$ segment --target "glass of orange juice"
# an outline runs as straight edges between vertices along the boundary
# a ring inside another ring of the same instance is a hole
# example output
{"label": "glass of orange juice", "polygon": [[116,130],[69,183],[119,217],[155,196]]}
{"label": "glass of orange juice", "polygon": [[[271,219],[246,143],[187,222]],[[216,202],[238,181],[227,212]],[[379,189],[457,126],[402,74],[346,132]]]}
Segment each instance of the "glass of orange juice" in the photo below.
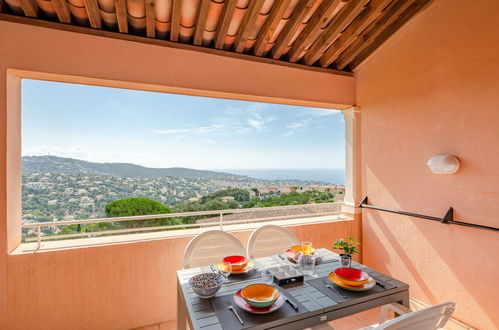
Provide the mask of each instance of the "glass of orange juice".
{"label": "glass of orange juice", "polygon": [[308,255],[312,254],[311,253],[312,242],[311,244],[311,242],[302,242],[301,245],[303,254]]}

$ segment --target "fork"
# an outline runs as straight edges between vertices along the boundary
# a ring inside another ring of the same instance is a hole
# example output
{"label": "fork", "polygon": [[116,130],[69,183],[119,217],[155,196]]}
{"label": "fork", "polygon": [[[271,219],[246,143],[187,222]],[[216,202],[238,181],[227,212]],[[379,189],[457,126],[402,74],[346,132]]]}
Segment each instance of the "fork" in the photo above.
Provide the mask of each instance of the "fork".
{"label": "fork", "polygon": [[334,291],[340,296],[345,299],[347,299],[349,298],[339,292],[337,289],[327,283],[325,279],[323,279],[323,282],[326,287]]}
{"label": "fork", "polygon": [[244,326],[244,323],[241,318],[236,311],[233,306],[230,302],[231,301],[227,301],[226,304],[228,309],[232,311],[238,319],[242,326],[243,324]]}

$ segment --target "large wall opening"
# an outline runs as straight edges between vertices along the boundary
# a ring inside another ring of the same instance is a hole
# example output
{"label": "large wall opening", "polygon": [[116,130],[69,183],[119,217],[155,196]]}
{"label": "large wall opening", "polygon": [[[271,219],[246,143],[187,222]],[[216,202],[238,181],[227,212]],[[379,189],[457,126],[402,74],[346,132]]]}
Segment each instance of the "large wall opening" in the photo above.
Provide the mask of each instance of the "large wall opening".
{"label": "large wall opening", "polygon": [[[220,220],[217,210],[235,210],[224,212],[224,222],[248,219],[281,220],[339,214],[338,202],[343,201],[345,189],[345,123],[341,111],[298,106],[171,94],[26,79],[22,82],[22,200],[23,240],[36,241],[42,234],[44,239],[72,238],[171,229],[198,228]],[[154,219],[142,220],[112,221],[94,219],[154,215]],[[194,216],[173,216],[179,212],[208,212]],[[255,212],[254,208],[272,208]],[[169,214],[162,219],[158,214]]]}

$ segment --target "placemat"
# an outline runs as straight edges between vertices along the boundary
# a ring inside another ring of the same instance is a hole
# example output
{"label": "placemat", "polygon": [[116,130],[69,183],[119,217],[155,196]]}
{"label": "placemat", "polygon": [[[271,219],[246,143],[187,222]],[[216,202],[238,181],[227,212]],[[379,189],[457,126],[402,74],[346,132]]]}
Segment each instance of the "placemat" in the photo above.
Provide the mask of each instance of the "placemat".
{"label": "placemat", "polygon": [[[352,299],[363,297],[367,295],[384,291],[396,287],[396,286],[383,281],[380,281],[373,277],[374,280],[381,283],[385,286],[384,288],[377,284],[372,288],[366,291],[352,291],[344,289],[336,285],[329,281],[327,277],[323,277],[317,279],[307,280],[307,284],[308,283],[335,301],[339,303]],[[341,297],[335,290],[328,288],[324,282],[324,280],[332,287],[347,298]]]}
{"label": "placemat", "polygon": [[[332,255],[325,255],[317,257],[316,261],[316,265],[323,264],[331,263],[335,263],[340,261],[339,257]],[[297,262],[288,258],[285,254],[279,254],[279,257],[284,261],[291,265],[296,266],[298,266]]]}
{"label": "placemat", "polygon": [[[254,268],[254,269],[246,273],[242,274],[231,274],[228,278],[228,283],[240,281],[243,281],[255,278],[261,277],[261,271],[256,268]],[[218,272],[216,266],[213,265],[209,267],[212,272]]]}
{"label": "placemat", "polygon": [[[292,295],[286,292],[284,288],[279,288],[280,294],[285,296],[299,306],[297,312],[289,303],[285,302],[281,308],[274,312],[267,314],[252,314],[238,307],[233,301],[233,294],[217,297],[210,302],[216,313],[218,319],[225,330],[246,329],[250,328],[273,321],[302,313],[308,311],[305,307],[298,302]],[[227,304],[228,300],[231,304],[243,321],[245,325],[241,325],[233,311],[229,310]]]}

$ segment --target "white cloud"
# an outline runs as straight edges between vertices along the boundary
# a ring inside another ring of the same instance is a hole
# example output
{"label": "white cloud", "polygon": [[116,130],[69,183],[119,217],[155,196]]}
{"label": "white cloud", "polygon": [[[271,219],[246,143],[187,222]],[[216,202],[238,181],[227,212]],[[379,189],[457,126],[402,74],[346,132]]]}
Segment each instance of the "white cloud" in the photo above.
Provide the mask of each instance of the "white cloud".
{"label": "white cloud", "polygon": [[43,145],[24,147],[22,151],[23,155],[37,156],[50,155],[55,155],[63,157],[82,159],[86,159],[91,158],[92,154],[88,148],[81,146],[71,146],[66,148],[50,145],[45,144]]}
{"label": "white cloud", "polygon": [[309,124],[305,122],[294,122],[296,123],[291,123],[286,126],[289,129],[297,129],[306,127]]}
{"label": "white cloud", "polygon": [[166,135],[173,134],[195,134],[199,135],[209,133],[220,131],[223,131],[227,128],[223,125],[215,124],[208,126],[203,126],[190,128],[174,129],[158,130],[154,130],[154,133]]}
{"label": "white cloud", "polygon": [[248,118],[248,123],[249,125],[257,130],[260,130],[264,128],[265,121],[264,123],[264,121],[250,118],[249,120]]}

